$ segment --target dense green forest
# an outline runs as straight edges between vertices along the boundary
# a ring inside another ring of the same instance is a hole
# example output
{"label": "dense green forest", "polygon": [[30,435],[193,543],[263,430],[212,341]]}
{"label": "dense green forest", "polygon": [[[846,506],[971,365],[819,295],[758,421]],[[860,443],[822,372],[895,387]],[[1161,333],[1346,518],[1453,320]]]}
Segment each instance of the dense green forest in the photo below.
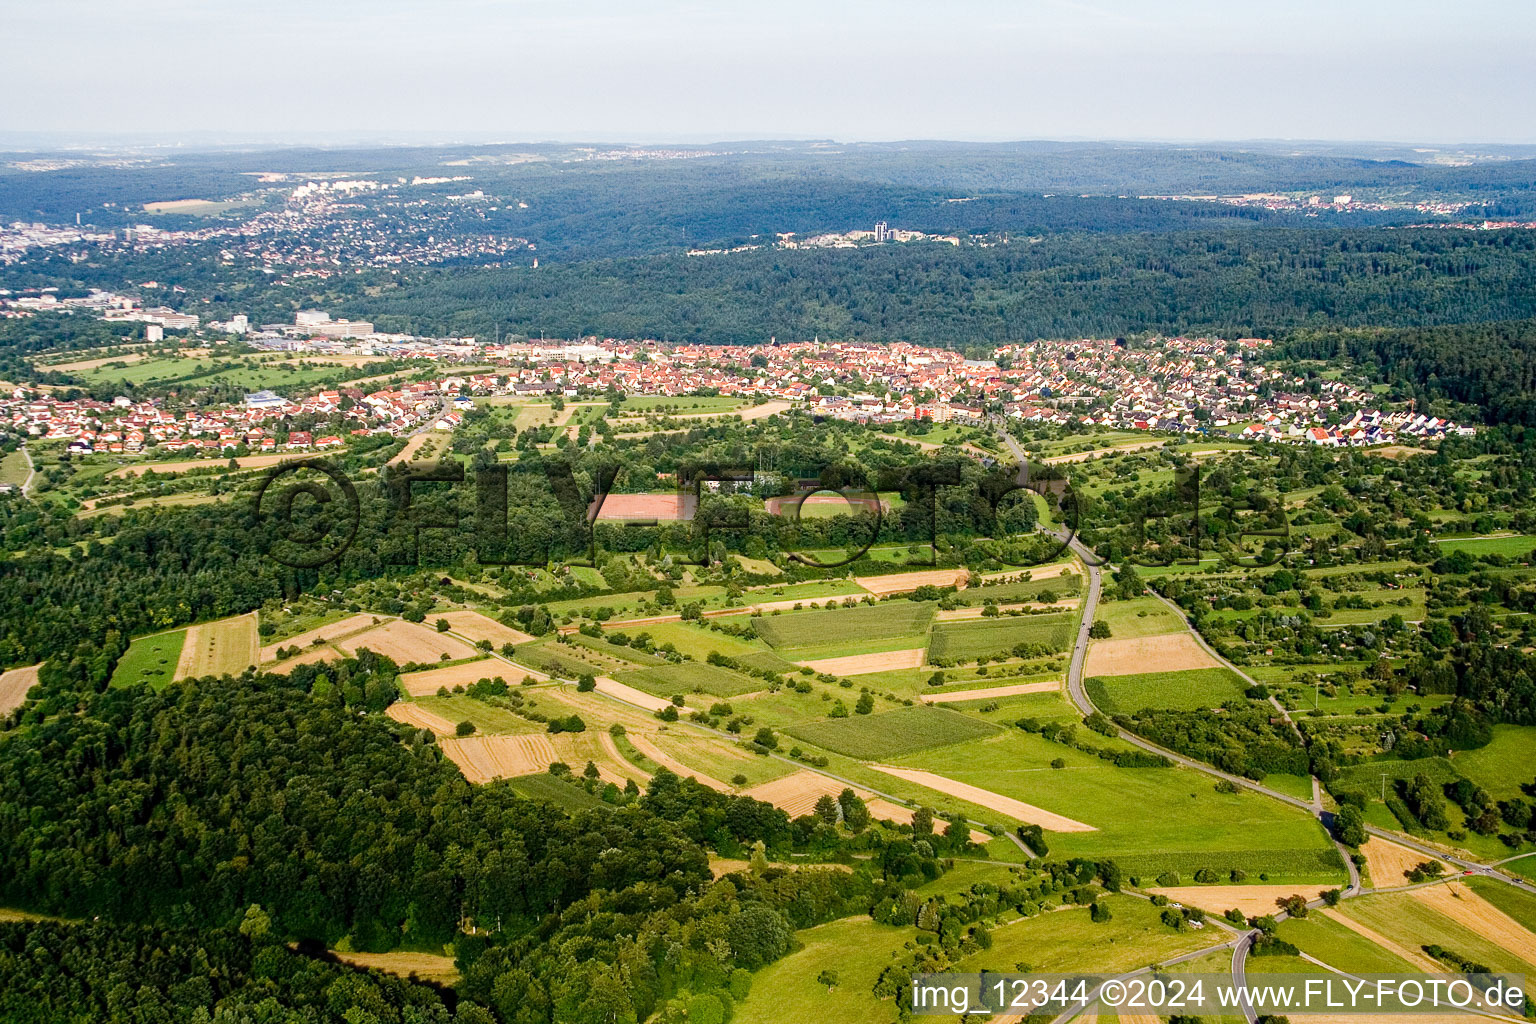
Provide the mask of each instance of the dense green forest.
{"label": "dense green forest", "polygon": [[[796,818],[752,798],[723,795],[661,769],[645,794],[627,806],[568,815],[548,803],[527,801],[505,785],[472,786],[443,758],[430,733],[355,711],[381,708],[398,697],[393,663],[366,653],[332,666],[302,666],[286,677],[248,672],[238,680],[188,680],[159,692],[138,686],[101,693],[84,708],[7,737],[0,769],[0,900],[30,910],[194,933],[0,928],[0,966],[53,949],[71,967],[71,981],[24,1019],[55,1020],[54,1011],[144,1005],[145,1020],[187,1020],[197,1007],[270,1001],[308,1021],[323,1006],[334,1018],[360,1004],[378,1021],[443,1021],[438,994],[415,985],[353,976],[291,957],[272,940],[351,941],[354,950],[433,949],[452,942],[466,976],[456,1021],[640,1021],[680,992],[727,1006],[750,988],[748,973],[789,951],[792,930],[871,909],[942,871],[935,858],[966,844],[965,828],[911,839],[870,829],[845,839],[818,817]],[[759,850],[834,853],[841,844],[870,853],[869,871],[756,872],[712,884],[706,851],[738,857],[755,845]],[[0,1008],[37,992],[30,971],[2,970]],[[124,992],[121,972],[162,944],[149,978]],[[80,963],[84,949],[115,950],[113,965]]]}
{"label": "dense green forest", "polygon": [[1367,370],[1382,380],[1404,385],[1425,399],[1444,398],[1482,408],[1490,421],[1536,425],[1536,321],[1524,320],[1424,328],[1320,329],[1294,332],[1283,349],[1287,354],[1314,359],[1344,359]]}
{"label": "dense green forest", "polygon": [[855,250],[752,252],[726,257],[676,257],[522,269],[427,272],[397,290],[346,303],[348,310],[396,327],[450,334],[509,332],[663,338],[681,342],[742,343],[821,337],[904,341],[950,347],[978,346],[1043,337],[1108,336],[1135,331],[1263,333],[1290,327],[1333,325],[1428,325],[1536,315],[1536,239],[1530,232],[1356,231],[1266,231],[1101,237],[1067,235],[988,248],[954,248],[941,244],[873,247]]}
{"label": "dense green forest", "polygon": [[259,911],[241,931],[133,926],[104,922],[75,925],[59,923],[0,923],[0,1016],[12,1024],[53,1024],[57,1022],[132,1021],[152,1024],[256,1021],[308,1024],[339,1020],[394,1024],[490,1023],[489,1014],[470,1003],[455,1017],[453,993],[376,972],[362,972],[289,951],[279,940]]}

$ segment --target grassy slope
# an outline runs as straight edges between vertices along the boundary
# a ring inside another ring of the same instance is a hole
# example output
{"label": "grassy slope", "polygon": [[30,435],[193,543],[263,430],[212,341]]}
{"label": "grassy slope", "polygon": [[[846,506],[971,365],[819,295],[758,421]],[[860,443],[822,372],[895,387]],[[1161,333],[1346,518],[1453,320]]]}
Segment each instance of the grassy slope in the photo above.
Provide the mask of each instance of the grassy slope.
{"label": "grassy slope", "polygon": [[146,680],[156,690],[170,683],[174,675],[186,634],[186,629],[180,629],[134,640],[117,665],[109,684],[114,687],[128,686]]}
{"label": "grassy slope", "polygon": [[[1096,757],[1015,729],[993,737],[901,758],[899,764],[926,769],[1027,802],[1097,827],[1097,832],[1051,834],[1051,857],[1114,857],[1128,873],[1154,874],[1170,866],[1190,876],[1200,866],[1223,871],[1238,866],[1253,874],[1266,870],[1274,881],[1336,882],[1344,876],[1342,867],[1328,871],[1321,866],[1332,849],[1319,825],[1304,812],[1247,791],[1231,794],[1216,793],[1208,777],[1183,769],[1120,769]],[[1059,770],[1049,766],[1058,757],[1066,764]],[[1110,745],[1095,735],[1095,744]]]}

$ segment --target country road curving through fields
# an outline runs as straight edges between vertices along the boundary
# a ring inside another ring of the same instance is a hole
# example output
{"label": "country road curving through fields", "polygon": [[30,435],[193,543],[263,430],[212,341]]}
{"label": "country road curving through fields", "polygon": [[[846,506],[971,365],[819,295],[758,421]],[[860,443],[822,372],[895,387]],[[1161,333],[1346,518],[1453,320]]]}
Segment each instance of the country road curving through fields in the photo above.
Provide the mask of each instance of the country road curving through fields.
{"label": "country road curving through fields", "polygon": [[[1083,672],[1091,629],[1102,589],[1102,568],[1107,564],[1073,532],[1061,537],[1084,567],[1088,580],[1082,606],[1083,613],[1067,676],[1067,691],[1074,705],[1085,718],[1098,711],[1085,691]],[[1171,751],[1117,726],[1118,737],[1148,752],[1159,754],[1176,764],[1224,780],[1305,811],[1317,819],[1332,839],[1328,825],[1331,814],[1323,808],[1319,779],[1312,777],[1312,801],[1307,801],[1273,790],[1253,780],[1227,773],[1208,764]],[[1496,865],[1488,865],[1458,857],[1414,839],[1367,824],[1366,831],[1456,865],[1463,873],[1487,876],[1536,895],[1536,886],[1498,870]],[[1245,995],[1246,959],[1258,931],[1245,932],[1232,946],[1231,977],[1243,994],[1241,1010],[1249,1024],[1256,1022],[1258,1016]],[[1152,590],[1155,596],[1169,607],[1199,643],[1217,662],[1255,686],[1255,681],[1212,648],[1196,631],[1181,608]],[[1334,840],[1348,871],[1349,883],[1340,898],[1356,897],[1370,891],[1363,888],[1359,872],[1346,846]],[[1027,466],[1027,456],[1020,444],[1005,430],[998,434],[1022,466]],[[1283,720],[1301,735],[1285,709],[1271,697]],[[1081,1010],[1080,1006],[1056,1019],[1064,1023]],[[1324,906],[1322,899],[1309,902],[1309,908]],[[1279,911],[1275,919],[1284,920],[1288,915]],[[1444,879],[1425,884],[1439,884],[1450,879]]]}

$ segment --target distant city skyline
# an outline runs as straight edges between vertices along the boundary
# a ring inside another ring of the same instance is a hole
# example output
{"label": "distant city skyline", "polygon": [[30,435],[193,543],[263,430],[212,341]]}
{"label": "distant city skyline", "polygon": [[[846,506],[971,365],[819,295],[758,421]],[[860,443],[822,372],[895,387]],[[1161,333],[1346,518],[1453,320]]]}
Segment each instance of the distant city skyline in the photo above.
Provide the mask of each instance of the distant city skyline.
{"label": "distant city skyline", "polygon": [[948,3],[792,0],[751,8],[673,0],[639,3],[610,0],[328,0],[237,4],[224,0],[62,0],[46,5],[0,0],[0,88],[8,97],[0,137],[132,137],[315,141],[329,135],[352,141],[710,141],[775,138],[1003,140],[1034,139],[1203,140],[1302,139],[1457,144],[1536,143],[1536,5],[1505,0],[1470,0],[1453,8],[1432,0],[1235,4],[1204,0],[1158,3],[1129,0],[964,0]]}

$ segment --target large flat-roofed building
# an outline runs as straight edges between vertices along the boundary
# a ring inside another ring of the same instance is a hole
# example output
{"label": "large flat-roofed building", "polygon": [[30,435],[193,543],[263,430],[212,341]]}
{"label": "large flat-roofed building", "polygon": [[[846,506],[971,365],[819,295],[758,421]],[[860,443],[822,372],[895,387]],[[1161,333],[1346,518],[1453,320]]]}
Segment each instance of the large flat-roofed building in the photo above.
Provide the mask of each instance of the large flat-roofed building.
{"label": "large flat-roofed building", "polygon": [[365,337],[374,333],[374,326],[371,322],[361,321],[351,321],[343,319],[319,323],[312,325],[308,328],[311,334],[331,338],[356,338]]}
{"label": "large flat-roofed building", "polygon": [[287,400],[268,389],[244,395],[244,404],[247,408],[260,409],[271,409],[280,408],[287,404]]}

